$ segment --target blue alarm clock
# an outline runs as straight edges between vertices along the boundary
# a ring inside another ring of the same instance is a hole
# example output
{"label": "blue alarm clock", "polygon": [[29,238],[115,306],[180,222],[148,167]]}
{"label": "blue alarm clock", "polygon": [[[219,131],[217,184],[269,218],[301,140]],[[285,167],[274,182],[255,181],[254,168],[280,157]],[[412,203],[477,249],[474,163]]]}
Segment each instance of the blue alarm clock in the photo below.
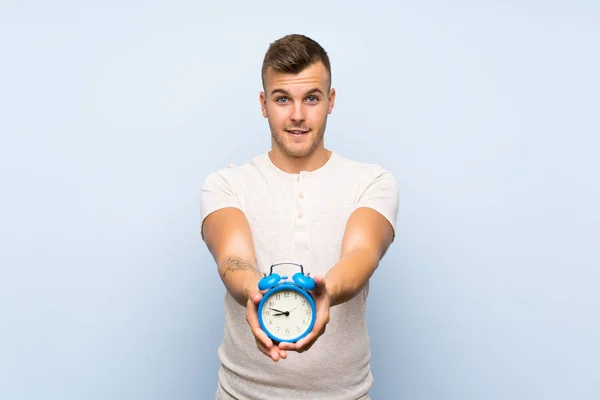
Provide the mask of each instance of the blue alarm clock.
{"label": "blue alarm clock", "polygon": [[[308,274],[304,274],[303,266],[299,264],[286,262],[272,265],[268,276],[266,275],[259,281],[258,288],[262,291],[267,290],[258,306],[258,319],[262,330],[275,342],[296,342],[308,334],[314,326],[316,315],[315,303],[309,291],[315,289],[315,282]],[[273,273],[273,267],[283,264],[287,264],[299,266],[301,270],[292,276],[292,281],[287,281],[288,277]]]}

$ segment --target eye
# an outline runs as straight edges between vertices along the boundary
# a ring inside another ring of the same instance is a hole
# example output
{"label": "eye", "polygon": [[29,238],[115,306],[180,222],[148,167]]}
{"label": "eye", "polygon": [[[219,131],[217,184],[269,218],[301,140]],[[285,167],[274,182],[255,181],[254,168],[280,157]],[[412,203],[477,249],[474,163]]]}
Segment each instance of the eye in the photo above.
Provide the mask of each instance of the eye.
{"label": "eye", "polygon": [[308,96],[307,99],[308,102],[311,103],[317,103],[319,100],[319,98],[315,96]]}
{"label": "eye", "polygon": [[288,102],[288,98],[283,96],[281,97],[279,97],[275,100],[277,103],[284,104]]}

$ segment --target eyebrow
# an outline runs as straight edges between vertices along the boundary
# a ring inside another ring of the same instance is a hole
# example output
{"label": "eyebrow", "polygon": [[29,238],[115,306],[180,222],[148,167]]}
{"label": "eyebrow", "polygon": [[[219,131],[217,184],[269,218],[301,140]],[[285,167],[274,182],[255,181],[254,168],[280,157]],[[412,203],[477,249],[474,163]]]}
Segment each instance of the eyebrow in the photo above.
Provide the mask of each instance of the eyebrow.
{"label": "eyebrow", "polygon": [[[280,93],[287,96],[290,96],[290,93],[283,89],[278,88],[271,91],[271,94],[272,96],[276,94],[276,93]],[[305,93],[305,96],[311,95],[317,93],[324,95],[321,89],[317,88],[314,88]]]}

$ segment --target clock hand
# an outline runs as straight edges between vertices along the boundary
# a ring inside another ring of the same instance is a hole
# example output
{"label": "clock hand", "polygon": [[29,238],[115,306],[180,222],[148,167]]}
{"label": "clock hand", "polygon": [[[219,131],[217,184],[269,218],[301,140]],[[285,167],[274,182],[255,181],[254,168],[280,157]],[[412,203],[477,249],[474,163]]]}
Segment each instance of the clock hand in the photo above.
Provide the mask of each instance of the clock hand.
{"label": "clock hand", "polygon": [[295,307],[291,309],[291,310],[283,312],[280,311],[279,313],[275,314],[272,315],[276,316],[283,315],[288,316],[291,312],[292,311],[296,308],[298,307]]}
{"label": "clock hand", "polygon": [[279,313],[283,314],[287,313],[286,312],[276,309],[269,307],[270,309]]}

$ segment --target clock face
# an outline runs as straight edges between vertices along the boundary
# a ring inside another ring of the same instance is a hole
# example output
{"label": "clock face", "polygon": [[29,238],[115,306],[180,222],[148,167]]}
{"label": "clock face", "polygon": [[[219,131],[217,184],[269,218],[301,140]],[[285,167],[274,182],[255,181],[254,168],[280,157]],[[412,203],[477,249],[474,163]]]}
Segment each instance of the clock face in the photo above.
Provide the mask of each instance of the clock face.
{"label": "clock face", "polygon": [[282,289],[269,294],[264,300],[260,316],[265,330],[268,335],[285,341],[289,341],[297,338],[305,334],[310,329],[313,318],[313,312],[310,301],[303,294],[291,289]]}

